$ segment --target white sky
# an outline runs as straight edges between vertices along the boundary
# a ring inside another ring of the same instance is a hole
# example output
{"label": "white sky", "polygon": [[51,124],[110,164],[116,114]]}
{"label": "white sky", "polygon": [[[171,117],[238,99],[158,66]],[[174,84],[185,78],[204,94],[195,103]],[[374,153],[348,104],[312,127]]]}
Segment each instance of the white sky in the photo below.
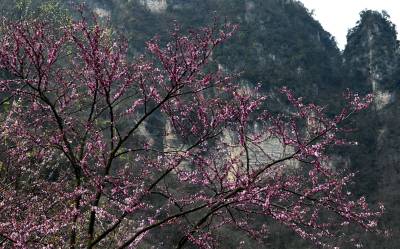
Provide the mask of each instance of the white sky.
{"label": "white sky", "polygon": [[346,37],[348,29],[354,27],[359,18],[359,13],[365,9],[371,9],[380,11],[382,10],[386,10],[390,16],[393,23],[396,24],[397,30],[399,33],[400,19],[400,0],[299,0],[310,10],[314,10],[314,18],[318,20],[326,31],[330,32],[335,37],[340,49],[343,50],[346,43]]}

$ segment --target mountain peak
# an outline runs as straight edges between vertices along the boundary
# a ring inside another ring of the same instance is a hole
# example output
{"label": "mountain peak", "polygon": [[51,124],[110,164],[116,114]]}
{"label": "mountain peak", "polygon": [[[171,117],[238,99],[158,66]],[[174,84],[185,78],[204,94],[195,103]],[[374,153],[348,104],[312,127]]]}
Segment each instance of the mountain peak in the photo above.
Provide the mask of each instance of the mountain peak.
{"label": "mountain peak", "polygon": [[394,84],[393,80],[395,71],[398,66],[398,51],[399,45],[397,39],[397,33],[394,25],[390,20],[389,15],[385,12],[381,12],[370,10],[365,10],[360,13],[360,19],[355,27],[348,32],[347,39],[347,44],[344,53],[345,64],[349,74],[350,79],[362,89],[369,91],[382,91],[390,89]]}

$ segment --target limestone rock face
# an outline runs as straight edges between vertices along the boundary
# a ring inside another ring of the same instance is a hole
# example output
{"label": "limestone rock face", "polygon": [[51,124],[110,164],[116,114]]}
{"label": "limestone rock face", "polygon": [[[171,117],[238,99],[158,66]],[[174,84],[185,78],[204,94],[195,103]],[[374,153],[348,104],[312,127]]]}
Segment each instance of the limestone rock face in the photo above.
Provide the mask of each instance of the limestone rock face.
{"label": "limestone rock face", "polygon": [[384,91],[376,90],[378,91],[374,91],[375,95],[375,105],[377,110],[381,110],[382,109],[390,103],[394,101],[395,97],[395,94],[392,92],[388,91]]}
{"label": "limestone rock face", "polygon": [[168,5],[166,0],[141,0],[140,3],[145,6],[152,12],[159,13],[163,12],[167,9]]}
{"label": "limestone rock face", "polygon": [[253,21],[255,17],[253,14],[253,12],[255,8],[256,7],[254,2],[252,1],[246,1],[245,6],[245,20],[248,22]]}
{"label": "limestone rock face", "polygon": [[94,13],[98,15],[98,16],[103,18],[106,17],[110,17],[110,13],[111,15],[110,11],[102,8],[97,7],[95,8],[94,9]]}
{"label": "limestone rock face", "polygon": [[[291,155],[295,152],[294,148],[289,146],[285,146],[278,138],[266,138],[262,143],[255,145],[251,143],[247,143],[248,151],[248,160],[247,157],[245,148],[239,143],[237,134],[228,130],[224,130],[219,142],[225,144],[228,149],[227,160],[233,161],[237,162],[233,171],[229,176],[230,180],[234,180],[236,171],[245,170],[245,166],[248,162],[251,168],[256,168],[270,163]],[[298,161],[294,160],[288,160],[284,162],[284,167],[280,164],[275,167],[277,168],[271,168],[271,173],[275,171],[282,171],[287,172],[300,166]],[[257,125],[255,125],[253,130],[257,131]]]}

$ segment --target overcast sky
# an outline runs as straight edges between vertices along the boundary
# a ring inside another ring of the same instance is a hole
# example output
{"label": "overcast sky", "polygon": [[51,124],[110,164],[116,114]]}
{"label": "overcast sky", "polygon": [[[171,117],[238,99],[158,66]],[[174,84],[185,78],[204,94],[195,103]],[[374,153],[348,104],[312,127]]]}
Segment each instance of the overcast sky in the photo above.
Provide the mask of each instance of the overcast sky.
{"label": "overcast sky", "polygon": [[386,10],[390,16],[392,22],[397,25],[397,30],[399,33],[400,19],[400,0],[299,0],[310,10],[314,10],[314,18],[318,20],[324,28],[334,36],[335,36],[337,42],[340,49],[343,49],[346,43],[346,36],[348,29],[354,27],[359,17],[360,12],[365,9],[371,9],[380,11],[382,10]]}

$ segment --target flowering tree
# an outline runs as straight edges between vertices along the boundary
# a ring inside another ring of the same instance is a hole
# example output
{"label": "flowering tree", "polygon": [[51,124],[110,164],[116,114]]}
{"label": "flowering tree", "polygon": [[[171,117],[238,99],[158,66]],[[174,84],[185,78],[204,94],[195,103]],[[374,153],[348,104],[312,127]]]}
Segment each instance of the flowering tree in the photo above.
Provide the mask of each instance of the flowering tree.
{"label": "flowering tree", "polygon": [[[289,110],[278,114],[267,111],[268,99],[257,89],[245,89],[235,82],[236,78],[207,66],[214,48],[229,38],[236,29],[235,25],[212,26],[184,34],[176,27],[171,33],[171,42],[162,48],[156,38],[146,43],[150,55],[128,60],[126,40],[114,38],[109,31],[94,20],[91,24],[83,17],[58,30],[44,21],[2,21],[0,44],[0,67],[10,78],[0,80],[1,101],[0,228],[0,243],[3,247],[30,248],[90,248],[110,245],[117,248],[138,247],[155,232],[160,233],[173,229],[177,249],[190,244],[200,248],[213,248],[218,246],[217,231],[227,227],[239,230],[261,241],[268,232],[268,223],[260,221],[261,217],[267,217],[287,226],[300,236],[322,246],[344,226],[354,224],[373,231],[383,210],[371,211],[364,198],[354,199],[346,187],[352,176],[331,168],[326,152],[328,147],[347,143],[338,137],[341,122],[350,115],[367,107],[372,100],[347,93],[348,103],[338,115],[330,117],[324,114],[324,108],[311,104],[305,104],[285,87],[280,91],[290,102]],[[272,153],[265,144],[272,142],[282,153]]]}

